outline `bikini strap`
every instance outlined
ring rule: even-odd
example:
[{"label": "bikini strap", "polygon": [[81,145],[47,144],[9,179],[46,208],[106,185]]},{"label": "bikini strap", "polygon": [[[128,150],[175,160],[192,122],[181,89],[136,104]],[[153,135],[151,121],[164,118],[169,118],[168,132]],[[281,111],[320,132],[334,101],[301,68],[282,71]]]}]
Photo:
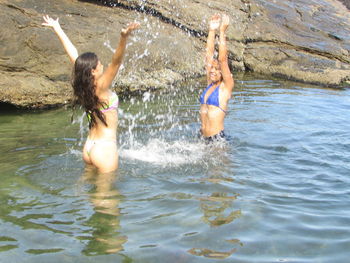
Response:
[{"label": "bikini strap", "polygon": [[218,108],[222,110],[226,115],[227,111],[223,109],[219,106]]}]

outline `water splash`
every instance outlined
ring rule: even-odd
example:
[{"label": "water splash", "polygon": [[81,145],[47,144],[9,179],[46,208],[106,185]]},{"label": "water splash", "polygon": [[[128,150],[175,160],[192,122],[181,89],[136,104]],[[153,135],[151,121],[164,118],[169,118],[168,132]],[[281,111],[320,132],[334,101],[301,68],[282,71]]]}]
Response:
[{"label": "water splash", "polygon": [[74,124],[78,124],[79,126],[79,134],[78,145],[81,146],[82,146],[83,143],[87,133],[88,133],[88,126],[86,125],[85,124],[84,120],[86,116],[86,113],[84,112],[80,115],[78,115],[78,113],[76,118],[73,118],[72,122],[73,126]]},{"label": "water splash", "polygon": [[128,149],[120,149],[120,156],[123,158],[145,162],[164,167],[174,166],[178,166],[186,164],[195,164],[201,162],[203,158],[205,148],[205,144],[201,143],[191,143],[187,141],[180,141],[168,142],[162,139],[151,139],[147,144],[143,144],[139,143]]},{"label": "water splash", "polygon": [[[184,83],[184,88],[176,88],[170,85],[162,91],[154,92],[146,92],[140,97],[135,97],[126,103],[121,103],[119,110],[118,146],[120,150],[120,157],[125,159],[150,163],[164,167],[198,163],[202,161],[204,154],[207,150],[205,144],[197,140],[193,140],[193,135],[197,133],[198,129],[198,105],[194,105],[193,100],[197,99],[194,91],[194,96],[189,98],[188,91],[194,90],[198,90],[198,81],[192,84]],[[151,62],[150,53],[153,52],[153,44],[158,41],[161,36],[160,32],[166,27],[163,22],[157,18],[151,19],[146,15],[141,12],[136,13],[136,21],[141,21],[142,25],[135,34],[131,35],[127,45],[128,50],[124,61],[125,65],[133,64],[132,71],[126,70],[125,67],[120,68],[120,75],[132,83],[138,81],[138,75],[134,75],[135,71],[143,72],[143,64],[146,60],[148,64],[157,65],[160,56],[162,61],[169,61],[167,52],[158,51],[158,58]],[[116,52],[111,44],[109,39],[105,39],[104,46],[111,52]],[[139,0],[139,4],[141,7],[146,5],[147,1]],[[145,43],[141,49],[136,47],[140,42]],[[81,132],[81,139],[85,133]],[[80,127],[84,132],[81,122]],[[174,39],[175,44],[178,39]]]}]

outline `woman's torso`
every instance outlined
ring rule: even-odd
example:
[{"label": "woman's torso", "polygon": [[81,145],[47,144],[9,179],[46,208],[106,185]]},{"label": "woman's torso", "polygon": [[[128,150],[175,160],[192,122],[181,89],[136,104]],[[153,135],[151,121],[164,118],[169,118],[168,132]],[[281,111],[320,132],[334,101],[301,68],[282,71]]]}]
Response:
[{"label": "woman's torso", "polygon": [[227,103],[230,97],[230,95],[226,93],[224,83],[216,84],[211,83],[203,92],[200,99],[201,105],[200,110],[201,128],[201,132],[204,137],[212,136],[220,133],[224,128],[224,120],[226,113],[227,107]]}]

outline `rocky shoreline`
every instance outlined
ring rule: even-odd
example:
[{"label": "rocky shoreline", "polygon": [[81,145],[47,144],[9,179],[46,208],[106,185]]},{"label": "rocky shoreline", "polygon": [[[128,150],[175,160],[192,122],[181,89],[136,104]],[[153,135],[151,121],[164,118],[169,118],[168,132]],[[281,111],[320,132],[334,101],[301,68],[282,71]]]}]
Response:
[{"label": "rocky shoreline", "polygon": [[30,0],[0,0],[2,32],[0,54],[0,103],[12,105],[22,108],[41,108],[56,107],[69,103],[72,93],[70,85],[71,65],[55,34],[49,29],[41,26],[43,14],[58,16],[63,28],[80,52],[92,51],[97,53],[106,66],[109,61],[114,47],[118,41],[120,29],[131,20],[141,21],[142,27],[132,38],[128,47],[123,68],[118,77],[115,86],[118,92],[129,93],[153,89],[163,89],[187,79],[202,76],[204,72],[203,56],[207,31],[207,18],[215,12],[224,12],[230,15],[232,24],[228,32],[230,65],[234,71],[247,71],[315,84],[336,87],[348,87],[350,79],[350,22],[349,1],[325,0],[321,1],[305,0],[286,1],[244,0],[231,1],[183,0],[172,1],[160,0],[136,1],[62,0],[58,2],[53,0],[42,1]]}]

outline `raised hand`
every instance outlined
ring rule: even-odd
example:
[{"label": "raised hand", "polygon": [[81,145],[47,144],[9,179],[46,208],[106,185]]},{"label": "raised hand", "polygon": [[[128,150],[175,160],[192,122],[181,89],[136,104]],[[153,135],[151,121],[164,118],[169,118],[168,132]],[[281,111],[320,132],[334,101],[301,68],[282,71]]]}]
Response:
[{"label": "raised hand", "polygon": [[123,36],[128,36],[135,30],[140,27],[140,24],[137,22],[131,22],[133,23],[129,23],[126,29],[122,29],[121,34]]},{"label": "raised hand", "polygon": [[218,14],[216,14],[212,16],[209,21],[209,29],[212,30],[217,30],[219,28],[220,24],[221,16]]},{"label": "raised hand", "polygon": [[222,31],[226,31],[227,27],[228,28],[230,21],[229,16],[225,14],[223,14],[221,20],[220,30]]},{"label": "raised hand", "polygon": [[45,21],[42,25],[54,28],[54,29],[58,27],[60,27],[59,20],[59,18],[55,19],[54,19],[47,15],[43,16],[44,21]]},{"label": "raised hand", "polygon": [[53,28],[54,32],[56,33],[60,40],[64,48],[72,63],[74,64],[76,59],[78,56],[78,52],[77,50],[68,37],[62,29],[59,23],[59,18],[54,19],[47,15],[46,14],[43,18],[45,22],[41,25]]}]

